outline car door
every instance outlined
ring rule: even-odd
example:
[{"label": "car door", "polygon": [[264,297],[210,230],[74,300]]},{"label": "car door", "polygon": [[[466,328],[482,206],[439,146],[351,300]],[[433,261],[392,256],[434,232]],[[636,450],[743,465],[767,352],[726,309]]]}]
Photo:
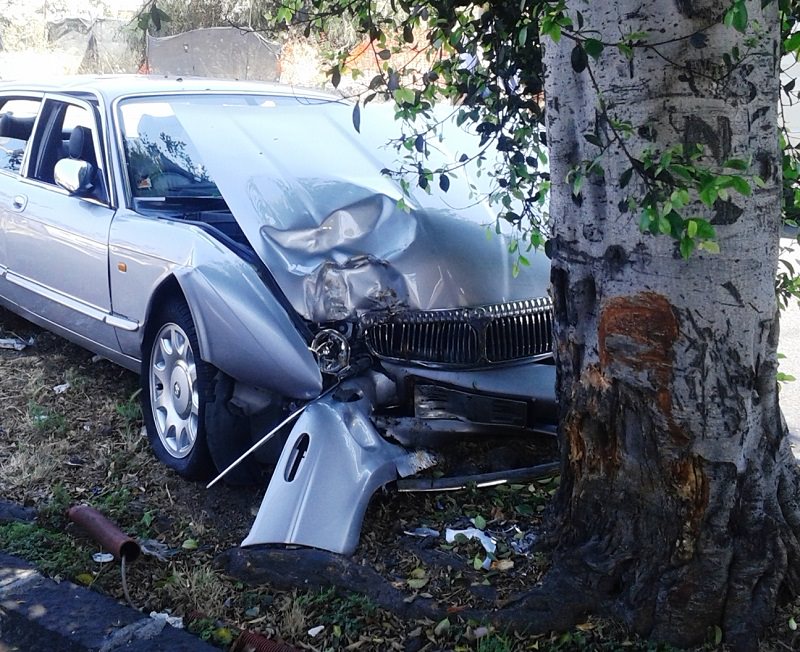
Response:
[{"label": "car door", "polygon": [[[44,100],[29,149],[27,163],[9,207],[5,207],[6,229],[7,280],[18,287],[24,307],[51,323],[98,344],[116,350],[118,346],[112,323],[108,273],[108,233],[115,209],[110,205],[106,190],[109,186],[99,130],[100,122],[97,109],[89,102],[69,97],[47,95]],[[55,184],[55,165],[62,157],[86,160],[95,167],[94,186],[91,192],[76,196]]]},{"label": "car door", "polygon": [[9,262],[8,258],[7,231],[9,227],[9,214],[14,208],[19,191],[21,173],[36,119],[41,103],[41,97],[8,94],[0,97],[0,298],[13,303],[14,288],[9,286],[7,275]]}]

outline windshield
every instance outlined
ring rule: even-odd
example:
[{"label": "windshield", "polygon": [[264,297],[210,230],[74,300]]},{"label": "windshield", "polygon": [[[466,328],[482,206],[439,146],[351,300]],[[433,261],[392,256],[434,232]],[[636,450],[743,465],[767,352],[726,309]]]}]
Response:
[{"label": "windshield", "polygon": [[120,103],[119,113],[131,194],[134,199],[149,198],[175,199],[180,198],[219,198],[221,194],[205,165],[194,143],[177,117],[175,110],[178,105],[189,103],[195,105],[210,104],[224,111],[225,107],[241,105],[262,106],[274,106],[274,99],[255,95],[209,95],[205,96],[178,96],[130,99]]}]

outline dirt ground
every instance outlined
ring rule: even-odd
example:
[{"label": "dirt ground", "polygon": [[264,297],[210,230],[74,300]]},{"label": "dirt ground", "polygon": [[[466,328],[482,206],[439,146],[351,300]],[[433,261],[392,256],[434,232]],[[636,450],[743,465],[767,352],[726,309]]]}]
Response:
[{"label": "dirt ground", "polygon": [[[0,497],[37,509],[35,523],[0,523],[0,548],[32,560],[48,575],[74,580],[125,601],[120,565],[92,560],[100,548],[64,515],[69,505],[87,503],[99,508],[152,552],[127,567],[125,578],[131,602],[146,613],[170,611],[198,634],[225,649],[244,628],[310,650],[550,650],[660,649],[637,639],[613,623],[591,618],[571,632],[529,637],[495,629],[473,614],[490,613],[534,585],[549,563],[533,544],[542,537],[541,522],[558,479],[455,493],[401,494],[391,490],[379,493],[370,505],[357,552],[348,563],[353,570],[368,569],[394,598],[395,606],[368,590],[348,591],[346,586],[307,589],[248,582],[248,577],[232,577],[218,560],[221,553],[235,548],[247,533],[266,487],[233,488],[222,485],[210,489],[181,479],[154,460],[141,429],[137,376],[0,309],[0,338],[17,337],[31,344],[20,352],[0,348]],[[781,614],[765,650],[798,649],[793,613],[800,617],[800,605],[793,605]],[[477,540],[446,543],[442,534],[448,528],[478,527],[498,540],[497,552],[489,556]],[[441,607],[435,618],[412,608],[430,602]],[[556,453],[551,443],[536,447],[544,457]],[[716,633],[710,631],[707,649],[716,649]],[[438,531],[438,536],[422,537],[424,527]],[[502,458],[502,446],[492,452]]]}]

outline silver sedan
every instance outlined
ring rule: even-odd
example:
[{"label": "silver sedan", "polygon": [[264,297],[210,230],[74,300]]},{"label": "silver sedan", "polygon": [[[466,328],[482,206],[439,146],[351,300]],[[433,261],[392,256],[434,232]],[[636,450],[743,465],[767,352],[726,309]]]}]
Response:
[{"label": "silver sedan", "polygon": [[264,502],[245,545],[274,542],[310,545],[346,553],[355,549],[366,504],[377,487],[436,463],[435,448],[444,440],[487,433],[537,436],[552,432],[555,412],[548,260],[536,254],[516,277],[503,235],[486,236],[492,212],[469,194],[469,178],[455,179],[448,193],[415,194],[382,172],[391,153],[383,144],[396,128],[385,111],[363,112],[360,132],[352,127],[352,106],[334,97],[270,85],[122,76],[74,79],[51,85],[0,83],[0,304],[141,375],[143,411],[148,436],[157,457],[184,477],[198,479],[224,473],[228,480],[251,481],[266,464],[273,469]]}]

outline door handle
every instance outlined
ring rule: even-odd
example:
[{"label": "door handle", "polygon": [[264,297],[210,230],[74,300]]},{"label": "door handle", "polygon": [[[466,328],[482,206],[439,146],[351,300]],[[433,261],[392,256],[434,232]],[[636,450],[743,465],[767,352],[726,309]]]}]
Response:
[{"label": "door handle", "polygon": [[16,211],[20,211],[20,212],[24,210],[27,204],[27,197],[23,195],[18,195],[13,198],[12,203],[12,208]]}]

